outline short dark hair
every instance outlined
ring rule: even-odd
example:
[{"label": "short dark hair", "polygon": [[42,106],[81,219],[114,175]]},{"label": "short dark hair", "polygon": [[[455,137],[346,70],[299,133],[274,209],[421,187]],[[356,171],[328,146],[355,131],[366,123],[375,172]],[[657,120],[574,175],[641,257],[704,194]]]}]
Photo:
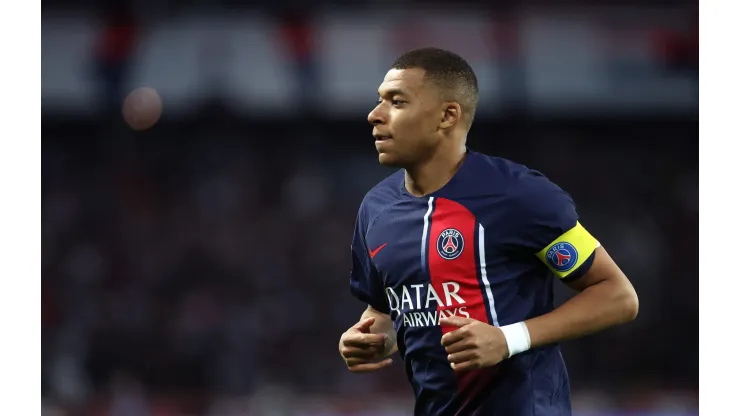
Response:
[{"label": "short dark hair", "polygon": [[417,68],[425,70],[425,78],[429,79],[439,87],[445,100],[456,101],[461,105],[464,114],[468,115],[468,128],[472,124],[478,102],[478,88],[477,77],[468,62],[460,56],[452,52],[438,48],[429,47],[408,51],[396,59],[391,68],[396,69],[408,69]]}]

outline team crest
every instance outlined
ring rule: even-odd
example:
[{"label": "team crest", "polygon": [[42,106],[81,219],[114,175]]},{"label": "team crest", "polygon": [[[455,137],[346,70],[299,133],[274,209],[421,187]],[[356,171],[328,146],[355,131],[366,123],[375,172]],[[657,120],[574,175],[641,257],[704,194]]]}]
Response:
[{"label": "team crest", "polygon": [[460,256],[464,248],[464,240],[462,235],[458,230],[449,228],[443,231],[440,234],[437,241],[437,248],[438,252],[443,259],[452,260]]},{"label": "team crest", "polygon": [[565,272],[570,270],[577,264],[578,258],[578,253],[575,247],[571,244],[567,242],[562,242],[554,244],[547,252],[546,255],[547,262],[551,267],[559,272]]}]

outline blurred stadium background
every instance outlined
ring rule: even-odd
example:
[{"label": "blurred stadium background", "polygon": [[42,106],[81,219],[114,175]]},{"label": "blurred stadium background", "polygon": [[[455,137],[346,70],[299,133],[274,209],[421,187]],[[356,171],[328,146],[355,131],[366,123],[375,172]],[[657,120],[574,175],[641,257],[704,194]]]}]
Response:
[{"label": "blurred stadium background", "polygon": [[[411,415],[412,393],[399,363],[378,374],[350,375],[337,352],[338,336],[358,318],[364,306],[348,294],[349,243],[357,207],[366,190],[391,171],[379,167],[366,117],[382,77],[397,54],[418,46],[437,46],[457,51],[474,65],[481,86],[481,107],[468,144],[475,149],[513,159],[543,171],[574,196],[583,219],[633,281],[641,298],[641,314],[633,324],[562,346],[572,379],[576,415],[698,415],[698,14],[696,1],[400,1],[352,2],[275,0],[260,6],[213,0],[120,2],[53,0],[43,1],[42,24],[42,398],[45,415],[173,416],[290,415]],[[158,125],[140,133],[127,128],[120,113],[123,96],[138,86],[153,86],[161,95],[165,109]],[[558,287],[559,302],[570,294]]]}]

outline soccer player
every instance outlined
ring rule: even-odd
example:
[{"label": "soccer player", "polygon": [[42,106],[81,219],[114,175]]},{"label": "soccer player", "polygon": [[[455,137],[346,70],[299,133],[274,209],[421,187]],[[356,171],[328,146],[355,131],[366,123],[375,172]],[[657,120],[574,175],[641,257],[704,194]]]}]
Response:
[{"label": "soccer player", "polygon": [[[389,366],[393,352],[399,351],[415,395],[415,415],[468,415],[539,416],[571,414],[569,378],[557,344],[633,320],[638,312],[638,299],[631,283],[593,236],[581,224],[571,197],[539,172],[510,161],[477,153],[466,148],[466,138],[473,121],[478,98],[477,79],[467,61],[449,51],[430,48],[411,51],[398,58],[380,85],[377,105],[368,115],[381,165],[402,168],[368,191],[359,209],[352,245],[351,294],[368,305],[359,322],[340,336],[339,351],[351,372],[369,372]],[[554,278],[579,292],[568,301],[555,309],[553,297]]]}]

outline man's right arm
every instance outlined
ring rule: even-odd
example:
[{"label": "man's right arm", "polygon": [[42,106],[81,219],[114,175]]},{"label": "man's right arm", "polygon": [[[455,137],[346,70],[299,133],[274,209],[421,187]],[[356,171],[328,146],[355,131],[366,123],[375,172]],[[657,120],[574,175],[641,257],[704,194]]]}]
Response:
[{"label": "man's right arm", "polygon": [[391,355],[397,351],[396,333],[393,327],[393,322],[388,314],[383,313],[370,306],[368,306],[361,316],[360,321],[370,318],[374,318],[374,322],[370,328],[370,333],[379,334],[385,334],[387,337],[383,358]]},{"label": "man's right arm", "polygon": [[368,305],[358,322],[341,336],[339,350],[351,372],[362,372],[375,371],[386,367],[392,363],[392,359],[388,357],[397,350],[396,341],[396,335],[391,318],[381,279],[370,258],[366,241],[368,218],[364,201],[361,205],[355,225],[351,247],[352,257],[352,268],[350,274],[350,290],[354,297]]},{"label": "man's right arm", "polygon": [[353,295],[369,306],[363,313],[359,321],[359,324],[368,318],[375,318],[369,329],[361,325],[361,332],[387,335],[383,357],[393,354],[397,350],[396,341],[396,335],[387,305],[381,279],[376,270],[369,255],[365,237],[367,230],[368,217],[364,200],[356,219],[351,247],[352,259],[352,268],[350,274],[350,288]]}]

